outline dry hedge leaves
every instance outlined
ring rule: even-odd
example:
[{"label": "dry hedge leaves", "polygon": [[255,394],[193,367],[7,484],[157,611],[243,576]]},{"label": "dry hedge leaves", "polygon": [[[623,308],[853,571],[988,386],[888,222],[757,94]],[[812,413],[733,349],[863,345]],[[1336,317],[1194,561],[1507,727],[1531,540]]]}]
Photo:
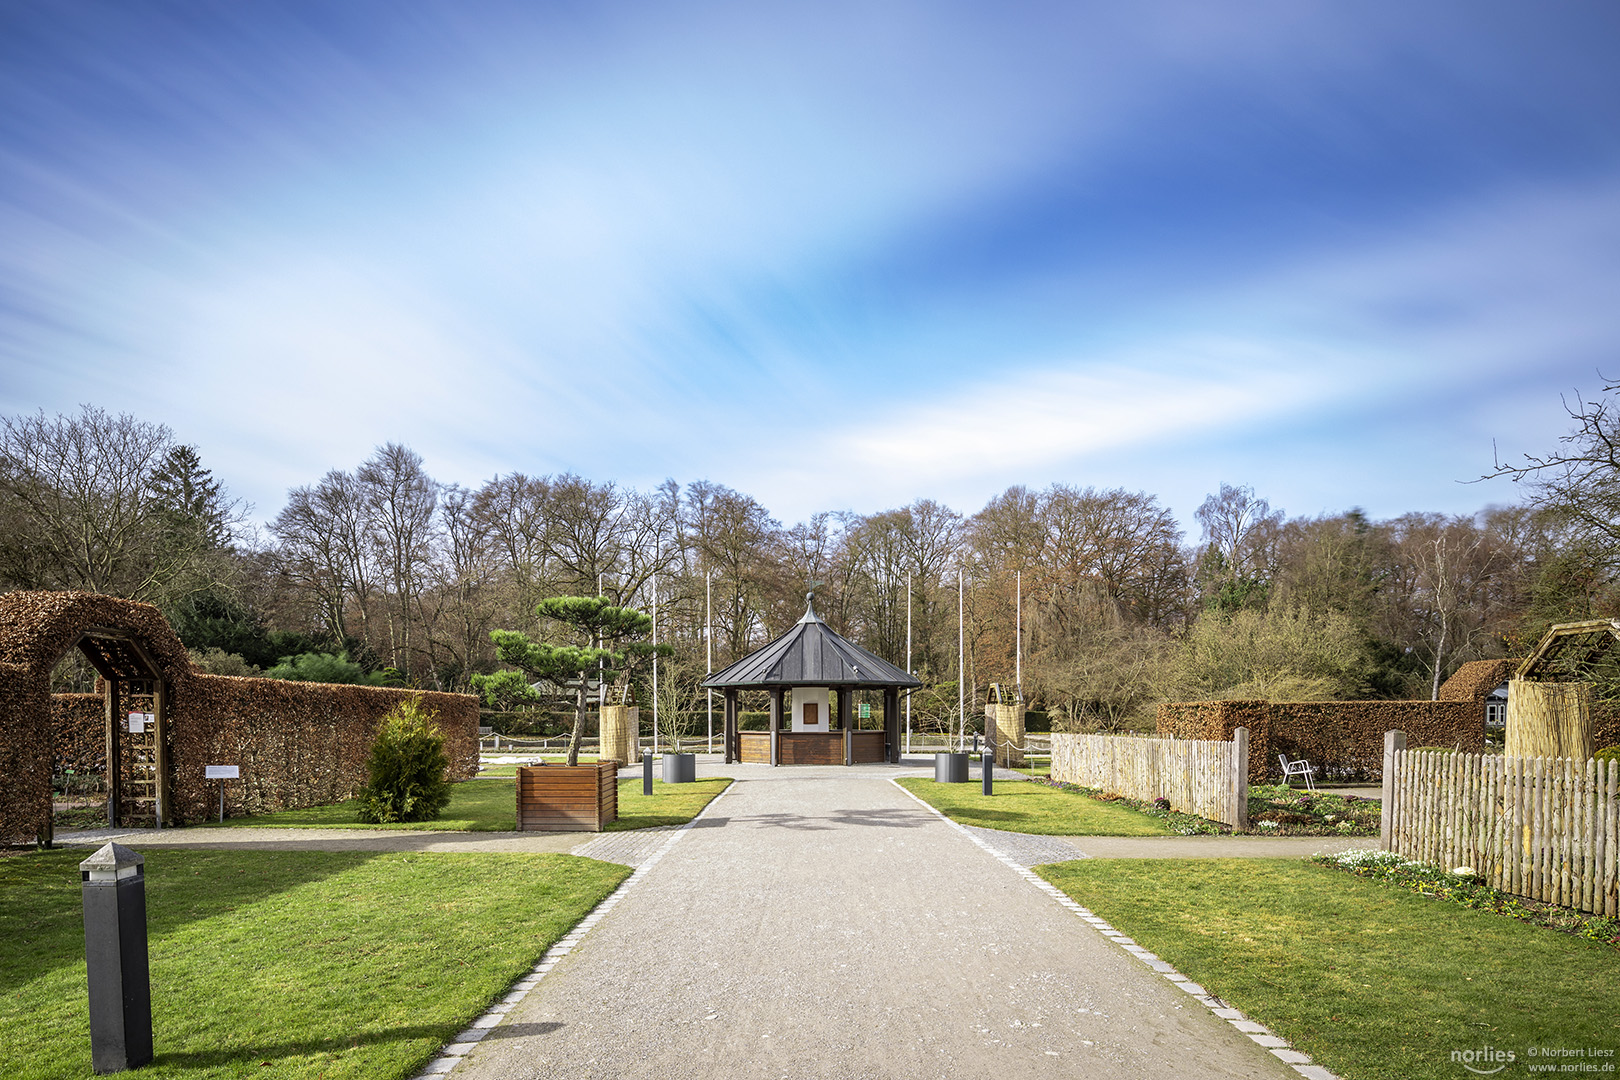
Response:
[{"label": "dry hedge leaves", "polygon": [[217,810],[218,782],[204,780],[205,764],[239,764],[242,779],[225,784],[229,813],[242,814],[312,805],[349,797],[366,782],[365,762],[377,724],[401,697],[420,696],[445,735],[451,779],[464,779],[477,773],[478,700],[470,695],[208,675],[193,670],[183,646],[156,607],[94,594],[66,592],[20,592],[0,595],[0,843],[35,843],[51,814],[50,779],[55,762],[89,773],[105,767],[105,711],[100,695],[62,695],[54,700],[48,689],[52,668],[88,627],[103,627],[132,633],[162,671],[169,690],[168,719],[172,814],[177,823],[196,822]]}]

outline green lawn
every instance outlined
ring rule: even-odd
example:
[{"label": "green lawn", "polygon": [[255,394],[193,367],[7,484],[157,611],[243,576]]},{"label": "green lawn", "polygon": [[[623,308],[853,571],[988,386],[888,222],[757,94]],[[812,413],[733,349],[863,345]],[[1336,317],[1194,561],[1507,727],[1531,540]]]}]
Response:
[{"label": "green lawn", "polygon": [[[381,1080],[410,1076],[533,965],[545,950],[632,872],[626,867],[563,855],[242,851],[212,852],[155,849],[145,853],[155,1059],[137,1075],[192,1080],[233,1077]],[[0,1037],[7,1080],[77,1079],[91,1075],[78,863],[87,852],[57,850],[0,858]]]},{"label": "green lawn", "polygon": [[1615,1050],[1620,1061],[1620,1018],[1608,1004],[1620,997],[1620,964],[1610,946],[1431,899],[1311,863],[1264,860],[1094,860],[1040,866],[1042,876],[1215,994],[1269,1027],[1346,1080],[1380,1080],[1469,1075],[1450,1054],[1487,1045],[1518,1054],[1500,1077],[1525,1076],[1529,1047]]},{"label": "green lawn", "polygon": [[[453,784],[451,800],[438,819],[423,822],[383,825],[362,823],[358,818],[359,800],[246,817],[226,818],[223,825],[231,827],[301,828],[322,827],[427,831],[448,830],[473,831],[510,831],[516,828],[515,778],[478,778]],[[204,825],[219,826],[219,822],[210,818]]]},{"label": "green lawn", "polygon": [[[479,778],[454,784],[451,801],[438,820],[404,824],[380,825],[361,823],[358,818],[358,800],[328,805],[225,820],[226,827],[306,828],[319,827],[428,831],[432,830],[509,831],[516,829],[515,777]],[[643,797],[641,779],[619,780],[619,819],[607,827],[610,832],[688,822],[732,781],[719,778],[669,785],[655,779],[653,797]]]},{"label": "green lawn", "polygon": [[665,784],[660,780],[654,779],[653,794],[650,798],[642,794],[643,782],[639,779],[621,779],[619,783],[617,820],[607,825],[603,831],[619,831],[682,824],[693,819],[711,801],[733,782],[728,778],[709,778],[681,784]]},{"label": "green lawn", "polygon": [[1127,836],[1170,835],[1174,832],[1161,820],[1128,808],[1029,781],[1013,781],[996,785],[994,796],[984,796],[981,783],[943,784],[927,778],[905,778],[897,782],[956,821],[970,825],[1031,834],[1066,836]]}]

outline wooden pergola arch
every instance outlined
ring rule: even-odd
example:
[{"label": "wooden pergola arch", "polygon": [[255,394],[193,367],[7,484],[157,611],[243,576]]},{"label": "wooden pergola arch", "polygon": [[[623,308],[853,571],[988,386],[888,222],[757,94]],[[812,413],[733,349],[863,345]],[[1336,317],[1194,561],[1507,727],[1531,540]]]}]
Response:
[{"label": "wooden pergola arch", "polygon": [[[804,616],[784,635],[706,679],[701,687],[724,691],[724,762],[756,760],[774,765],[803,763],[851,765],[870,762],[900,763],[900,693],[921,687],[919,679],[837,634],[814,612],[812,595]],[[825,688],[836,697],[837,729],[824,732],[783,732],[782,727],[786,696],[792,689]],[[767,733],[742,733],[738,728],[740,694],[744,690],[764,690],[770,694],[770,725]],[[882,732],[856,732],[852,706],[855,691],[882,691],[884,724]]]}]

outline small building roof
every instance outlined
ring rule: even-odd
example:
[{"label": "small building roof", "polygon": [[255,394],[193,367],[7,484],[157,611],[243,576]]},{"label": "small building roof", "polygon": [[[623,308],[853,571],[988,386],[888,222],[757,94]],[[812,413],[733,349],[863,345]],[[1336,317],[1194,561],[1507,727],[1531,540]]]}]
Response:
[{"label": "small building roof", "polygon": [[1554,625],[1543,638],[1534,654],[1523,662],[1517,672],[1517,678],[1535,681],[1579,680],[1596,663],[1610,655],[1620,638],[1620,620],[1600,619]]},{"label": "small building roof", "polygon": [[824,686],[841,688],[880,687],[916,688],[922,685],[919,679],[839,635],[815,614],[808,597],[806,614],[793,628],[767,645],[708,677],[701,685],[705,688],[765,689]]}]

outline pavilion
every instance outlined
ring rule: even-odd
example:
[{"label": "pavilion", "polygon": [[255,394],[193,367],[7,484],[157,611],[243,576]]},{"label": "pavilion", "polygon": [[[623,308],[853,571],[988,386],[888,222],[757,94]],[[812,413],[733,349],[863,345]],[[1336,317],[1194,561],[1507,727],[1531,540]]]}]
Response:
[{"label": "pavilion", "polygon": [[[767,645],[708,677],[701,686],[724,691],[724,760],[771,764],[820,764],[899,763],[901,748],[899,692],[921,687],[921,680],[840,636],[815,614],[810,596],[805,614],[793,628]],[[739,732],[739,695],[744,690],[766,690],[770,693],[769,732]],[[860,690],[882,690],[884,730],[857,731],[853,719],[853,696]],[[783,731],[783,716],[789,718],[788,729]]]}]

